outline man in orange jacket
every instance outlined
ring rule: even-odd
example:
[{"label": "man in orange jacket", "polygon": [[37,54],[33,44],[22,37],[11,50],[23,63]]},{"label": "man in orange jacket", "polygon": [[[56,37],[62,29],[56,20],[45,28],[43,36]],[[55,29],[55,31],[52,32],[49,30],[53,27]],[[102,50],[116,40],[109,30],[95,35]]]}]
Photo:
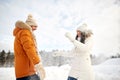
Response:
[{"label": "man in orange jacket", "polygon": [[45,76],[45,71],[42,65],[42,64],[41,60],[39,56],[39,52],[37,50],[36,40],[34,35],[33,32],[33,31],[37,29],[37,25],[38,26],[36,22],[33,18],[32,15],[28,15],[28,17],[26,21],[26,22],[21,21],[17,21],[15,25],[15,30],[14,28],[13,35],[15,36],[14,45],[14,49],[15,65],[15,70],[16,80],[44,80]]}]

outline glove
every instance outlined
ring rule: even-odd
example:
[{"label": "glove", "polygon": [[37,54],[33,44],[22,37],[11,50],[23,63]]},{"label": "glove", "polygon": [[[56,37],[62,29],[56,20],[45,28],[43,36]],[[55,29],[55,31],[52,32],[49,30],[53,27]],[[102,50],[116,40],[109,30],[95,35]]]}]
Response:
[{"label": "glove", "polygon": [[72,42],[75,40],[69,32],[66,32],[65,35],[68,39]]},{"label": "glove", "polygon": [[36,73],[37,71],[38,76],[40,76],[40,80],[44,80],[45,76],[45,71],[42,65],[42,63],[39,63],[35,65]]}]

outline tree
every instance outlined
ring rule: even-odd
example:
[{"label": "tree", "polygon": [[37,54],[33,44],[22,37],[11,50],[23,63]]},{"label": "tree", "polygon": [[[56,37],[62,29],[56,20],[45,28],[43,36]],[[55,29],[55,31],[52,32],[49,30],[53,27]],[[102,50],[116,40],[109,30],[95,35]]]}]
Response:
[{"label": "tree", "polygon": [[0,60],[1,66],[4,66],[5,60],[6,62],[6,58],[5,51],[3,49],[2,52],[0,54]]}]

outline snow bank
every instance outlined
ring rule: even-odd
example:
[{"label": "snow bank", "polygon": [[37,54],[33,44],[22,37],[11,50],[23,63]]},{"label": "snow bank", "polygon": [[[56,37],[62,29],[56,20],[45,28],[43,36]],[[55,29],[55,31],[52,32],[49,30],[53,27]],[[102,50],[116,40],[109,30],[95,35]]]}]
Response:
[{"label": "snow bank", "polygon": [[14,68],[0,68],[0,80],[15,80]]},{"label": "snow bank", "polygon": [[[120,80],[120,59],[118,58],[114,59],[111,59],[104,62],[102,64],[93,66],[95,73],[95,75],[96,79],[94,80]],[[69,74],[70,66],[68,65],[64,65],[59,67],[57,66],[45,67],[46,75],[46,76],[45,80],[67,80],[68,72]],[[14,72],[14,68],[0,68],[0,80],[15,80]]]},{"label": "snow bank", "polygon": [[101,65],[120,65],[120,58],[112,58],[114,59],[110,59],[100,64]]},{"label": "snow bank", "polygon": [[49,67],[47,67],[45,68],[46,72],[46,76],[45,80],[67,80],[68,75],[70,68],[70,66],[68,65],[64,65],[60,67],[55,66]]},{"label": "snow bank", "polygon": [[[69,69],[70,71],[70,66],[68,65],[64,65],[59,67],[57,66],[45,67],[46,75],[46,76],[45,80],[67,80]],[[14,68],[13,67],[11,68],[0,68],[0,80],[15,80],[15,74],[14,76],[15,72],[14,74]]]},{"label": "snow bank", "polygon": [[100,64],[101,65],[94,66],[95,76],[96,74],[96,80],[120,80],[120,58],[116,58],[114,59],[110,59]]}]

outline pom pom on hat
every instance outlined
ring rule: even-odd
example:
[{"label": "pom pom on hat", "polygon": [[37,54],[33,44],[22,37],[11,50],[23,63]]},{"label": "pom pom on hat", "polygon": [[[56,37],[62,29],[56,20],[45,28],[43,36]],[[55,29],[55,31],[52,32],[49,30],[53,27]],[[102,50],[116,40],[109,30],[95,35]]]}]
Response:
[{"label": "pom pom on hat", "polygon": [[87,25],[88,24],[84,23],[78,27],[77,30],[83,32],[87,31],[88,29]]},{"label": "pom pom on hat", "polygon": [[33,14],[29,14],[27,19],[26,22],[29,26],[38,26],[35,20],[32,15]]},{"label": "pom pom on hat", "polygon": [[30,19],[34,18],[33,17],[32,14],[29,14],[28,17]]}]

